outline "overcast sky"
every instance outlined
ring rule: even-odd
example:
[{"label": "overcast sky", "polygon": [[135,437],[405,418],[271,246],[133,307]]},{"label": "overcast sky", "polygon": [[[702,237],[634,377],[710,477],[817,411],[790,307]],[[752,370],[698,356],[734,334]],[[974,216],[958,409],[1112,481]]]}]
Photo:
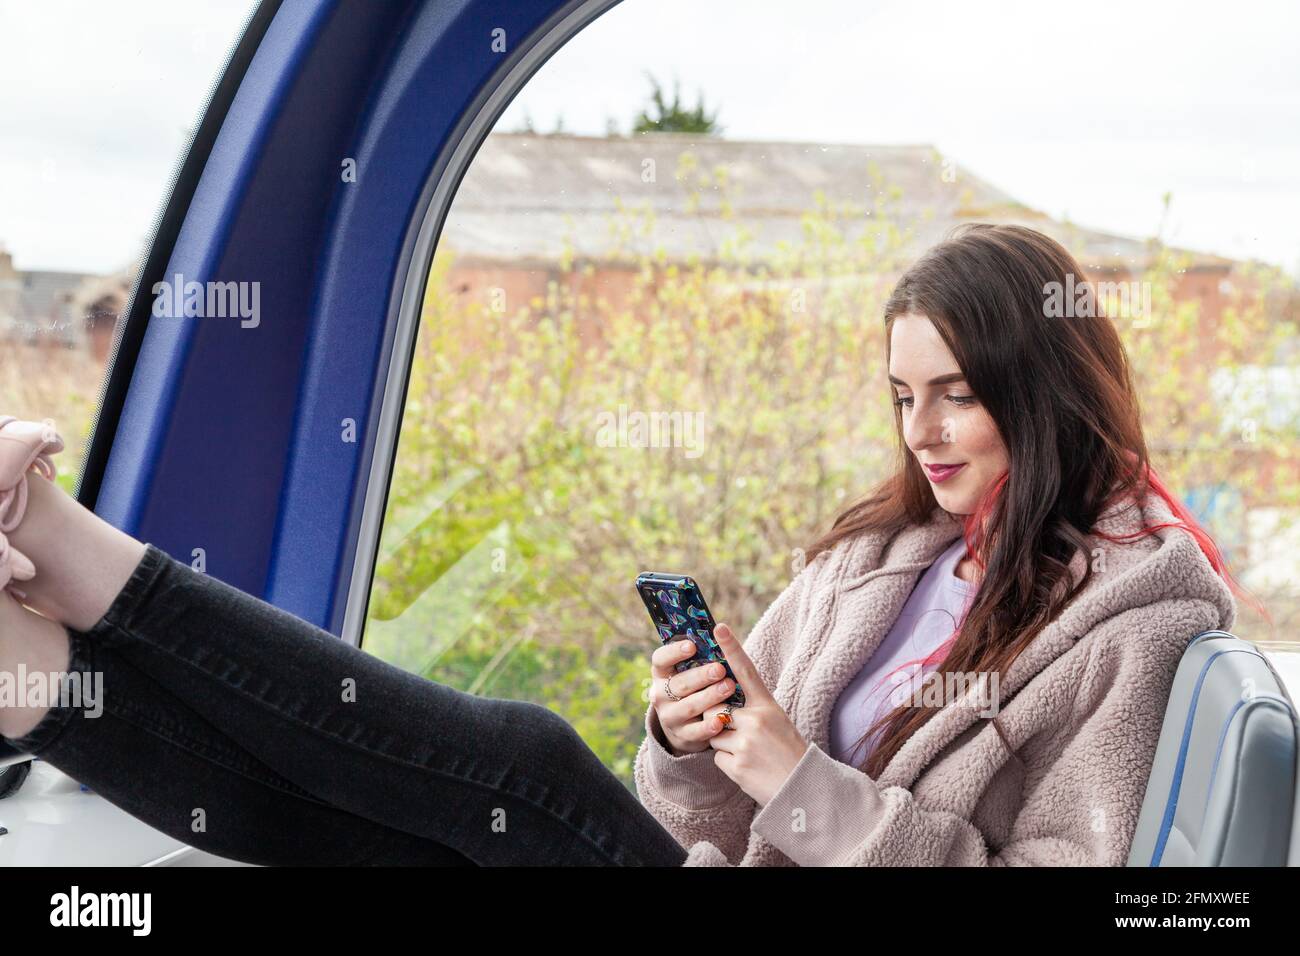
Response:
[{"label": "overcast sky", "polygon": [[[1144,237],[1159,228],[1163,193],[1174,196],[1163,237],[1180,245],[1240,258],[1257,257],[1300,273],[1300,5],[1288,0],[1233,2],[963,2],[887,0],[625,0],[559,51],[512,104],[497,128],[515,129],[527,113],[542,132],[552,129],[561,113],[567,131],[602,135],[611,116],[623,132],[649,96],[648,70],[670,87],[675,76],[689,105],[701,89],[729,138],[865,144],[931,143],[956,164],[1039,209],[1097,229]],[[224,56],[252,5],[242,0],[127,0],[112,4],[51,0],[0,0],[0,240],[22,267],[106,272],[138,254],[180,152]]]}]

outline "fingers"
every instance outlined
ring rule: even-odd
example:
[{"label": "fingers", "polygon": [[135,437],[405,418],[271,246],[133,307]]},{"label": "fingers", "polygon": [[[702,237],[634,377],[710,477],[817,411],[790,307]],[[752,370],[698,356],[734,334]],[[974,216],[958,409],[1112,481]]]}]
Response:
[{"label": "fingers", "polygon": [[706,741],[715,749],[726,749],[725,745],[721,748],[716,741],[726,741],[728,736],[722,732],[731,725],[720,720],[718,716],[723,710],[722,706],[712,706],[704,713],[700,722],[701,727],[707,728],[706,732],[702,735],[701,740]]},{"label": "fingers", "polygon": [[744,689],[747,702],[752,702],[764,696],[771,697],[752,661],[744,649],[740,639],[728,625],[721,623],[715,628],[714,636],[735,678]]},{"label": "fingers", "polygon": [[[661,668],[656,665],[652,667],[652,700],[668,702],[674,702],[674,697],[668,694],[667,681],[671,681],[671,692],[677,698],[685,698],[725,677],[727,669],[720,663],[698,663],[697,665],[678,672],[671,667]],[[683,659],[691,655],[683,655]]]},{"label": "fingers", "polygon": [[677,701],[672,701],[661,695],[654,705],[664,730],[670,730],[680,738],[697,741],[706,739],[721,726],[711,718],[701,720],[700,716],[706,710],[724,703],[734,690],[734,682],[728,678],[716,682]]},{"label": "fingers", "polygon": [[[652,676],[661,679],[672,676],[678,673],[675,669],[675,665],[694,656],[696,649],[695,644],[689,638],[683,637],[664,644],[655,650],[651,655],[652,671]],[[673,682],[674,691],[680,695],[677,682]]]},{"label": "fingers", "polygon": [[[677,749],[698,750],[706,748],[710,740],[724,729],[725,725],[714,713],[700,718],[708,709],[719,711],[736,689],[736,680],[727,677],[727,668],[720,662],[702,663],[678,672],[675,667],[696,655],[696,644],[684,635],[655,649],[651,656],[652,684],[650,691],[650,700],[666,736]],[[670,680],[672,692],[678,699],[669,696],[664,683]]]},{"label": "fingers", "polygon": [[703,720],[693,719],[675,728],[675,735],[682,743],[690,745],[705,745],[722,731],[724,725],[713,716]]},{"label": "fingers", "polygon": [[[713,669],[722,665],[708,665],[704,667],[695,668],[670,678],[657,679],[656,684],[651,690],[651,699],[663,714],[666,708],[672,708],[684,718],[697,716],[718,700],[726,700],[735,689],[735,682],[725,676],[725,671]],[[669,696],[664,681],[671,681],[671,689],[677,700]]]},{"label": "fingers", "polygon": [[[726,725],[716,717],[733,688],[729,679],[726,690],[714,694],[714,686],[694,695],[689,700],[708,697],[701,706],[699,711],[702,716],[697,716],[693,713],[673,725],[673,732],[678,739],[686,744],[703,745],[707,744],[724,730]],[[683,700],[681,704],[686,704],[688,700]],[[663,719],[661,710],[661,724]]]}]

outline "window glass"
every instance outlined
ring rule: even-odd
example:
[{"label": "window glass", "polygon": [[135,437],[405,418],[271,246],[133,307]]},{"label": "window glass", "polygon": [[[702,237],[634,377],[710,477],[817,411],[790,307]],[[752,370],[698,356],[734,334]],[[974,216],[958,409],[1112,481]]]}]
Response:
[{"label": "window glass", "polygon": [[[625,1],[590,26],[540,69],[497,124],[465,176],[447,218],[428,284],[363,643],[372,654],[473,693],[533,700],[561,712],[625,782],[641,736],[654,631],[632,585],[640,570],[689,573],[698,580],[714,613],[744,636],[801,565],[804,546],[894,464],[893,411],[885,375],[881,307],[900,271],[959,221],[1021,222],[1058,238],[1099,283],[1132,357],[1156,468],[1209,526],[1248,585],[1252,559],[1268,565],[1260,594],[1281,621],[1295,609],[1296,552],[1252,554],[1266,512],[1272,537],[1297,514],[1296,273],[1300,265],[1300,76],[1293,68],[1297,12],[1251,2],[1235,7],[1230,25],[1214,12],[1214,56],[1207,58],[1205,20],[1185,5],[1105,4],[1088,18],[1038,5],[804,3],[796,20],[785,4]],[[1249,638],[1258,625],[1244,605],[1238,634]]]},{"label": "window glass", "polygon": [[245,0],[139,0],[127,6],[60,0],[0,0],[0,201],[0,413],[54,421],[68,446],[58,459],[60,483],[71,492],[80,471],[118,318],[125,306],[160,207],[229,52],[256,4]]}]

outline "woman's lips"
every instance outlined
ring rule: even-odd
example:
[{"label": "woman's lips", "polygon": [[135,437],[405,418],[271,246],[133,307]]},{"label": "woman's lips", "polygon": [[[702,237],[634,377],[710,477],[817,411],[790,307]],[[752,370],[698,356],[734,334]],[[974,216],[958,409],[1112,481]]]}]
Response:
[{"label": "woman's lips", "polygon": [[946,480],[954,475],[964,467],[965,463],[945,466],[924,465],[932,481],[937,482],[941,482]]}]

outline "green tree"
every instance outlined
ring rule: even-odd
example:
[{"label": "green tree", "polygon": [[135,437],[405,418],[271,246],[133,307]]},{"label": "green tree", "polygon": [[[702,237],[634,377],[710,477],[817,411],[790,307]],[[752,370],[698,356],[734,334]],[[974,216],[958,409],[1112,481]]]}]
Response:
[{"label": "green tree", "polygon": [[698,93],[696,106],[688,110],[681,101],[679,80],[675,79],[672,104],[666,103],[659,83],[650,73],[646,74],[653,88],[651,98],[654,115],[644,110],[639,113],[633,122],[632,132],[680,132],[719,135],[723,128],[717,124],[717,111],[710,115],[705,108],[702,93]]}]

